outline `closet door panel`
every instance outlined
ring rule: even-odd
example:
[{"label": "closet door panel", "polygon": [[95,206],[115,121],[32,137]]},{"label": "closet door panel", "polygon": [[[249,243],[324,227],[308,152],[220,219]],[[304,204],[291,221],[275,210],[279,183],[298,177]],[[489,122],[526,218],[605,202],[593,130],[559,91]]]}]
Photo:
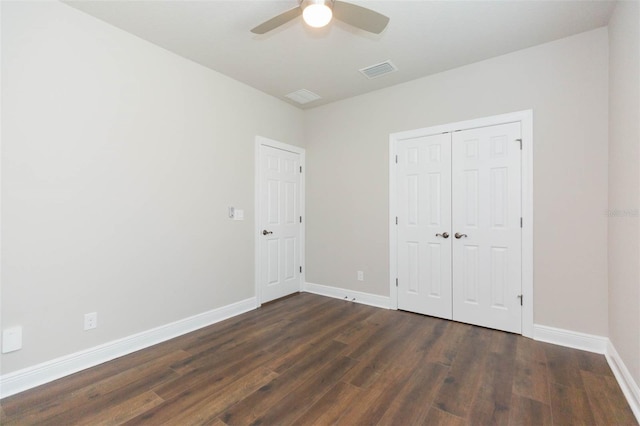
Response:
[{"label": "closet door panel", "polygon": [[451,173],[451,134],[441,134],[399,141],[397,148],[398,158],[397,176],[398,212],[398,308],[405,310],[448,319],[452,319],[451,262]]},{"label": "closet door panel", "polygon": [[452,186],[453,308],[453,319],[459,321],[517,333],[521,333],[521,201],[521,176],[520,123],[506,124],[455,132],[452,137]]}]

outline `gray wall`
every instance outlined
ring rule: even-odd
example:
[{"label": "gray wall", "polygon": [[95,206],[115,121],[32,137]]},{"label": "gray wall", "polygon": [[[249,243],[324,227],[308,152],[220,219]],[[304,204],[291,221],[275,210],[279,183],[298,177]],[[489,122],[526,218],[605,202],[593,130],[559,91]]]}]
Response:
[{"label": "gray wall", "polygon": [[637,383],[640,383],[640,227],[638,213],[640,206],[640,2],[623,1],[618,3],[609,24],[610,60],[610,80],[609,179],[609,207],[610,211],[609,226],[609,316],[610,339]]},{"label": "gray wall", "polygon": [[[607,335],[607,180],[608,48],[607,28],[603,28],[547,44],[538,46],[307,111],[305,119],[307,150],[307,282],[389,296],[388,177],[389,133],[533,108],[534,115],[534,322],[539,324],[599,335]],[[356,281],[356,270],[364,270],[365,282]]]},{"label": "gray wall", "polygon": [[[253,251],[254,138],[260,135],[292,144],[303,144],[302,112],[287,104],[162,49],[58,2],[2,2],[2,327],[23,325],[23,350],[2,355],[2,374],[165,324],[254,296]],[[98,311],[98,329],[83,332],[83,313]],[[246,209],[245,222],[227,220],[228,205]]]}]

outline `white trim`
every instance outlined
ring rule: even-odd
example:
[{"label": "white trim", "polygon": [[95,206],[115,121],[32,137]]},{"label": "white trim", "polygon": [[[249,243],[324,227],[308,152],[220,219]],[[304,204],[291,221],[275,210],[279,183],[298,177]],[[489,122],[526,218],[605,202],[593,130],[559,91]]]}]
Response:
[{"label": "white trim", "polygon": [[522,260],[522,292],[523,296],[522,317],[522,335],[531,338],[534,334],[534,266],[533,227],[534,220],[533,199],[533,110],[527,110],[519,113],[523,143],[521,171],[521,191],[523,227],[522,232],[522,250],[521,254]]},{"label": "white trim", "polygon": [[600,354],[604,354],[609,365],[625,397],[638,422],[640,422],[640,388],[629,371],[610,340],[606,337],[594,335],[546,326],[536,324],[534,327],[534,339],[536,340]]},{"label": "white trim", "polygon": [[608,340],[606,355],[607,361],[615,376],[638,422],[640,422],[640,388],[632,376],[617,352],[612,342]]},{"label": "white trim", "polygon": [[555,344],[576,349],[602,354],[606,353],[608,339],[606,337],[594,335],[568,330],[535,324],[534,327],[534,340]]},{"label": "white trim", "polygon": [[390,257],[389,266],[389,283],[390,293],[389,309],[398,310],[398,290],[396,281],[398,276],[397,253],[398,240],[397,237],[397,227],[396,223],[398,199],[396,190],[397,186],[396,158],[397,152],[397,134],[391,134],[389,145],[389,253]]},{"label": "white trim", "polygon": [[323,296],[346,300],[381,308],[389,309],[389,297],[340,288],[306,282],[303,291]]},{"label": "white trim", "polygon": [[81,351],[48,361],[7,374],[0,377],[0,397],[4,398],[26,390],[131,353],[171,339],[252,310],[257,307],[256,299],[253,297],[183,319],[152,329]]},{"label": "white trim", "polygon": [[254,204],[255,208],[254,223],[254,281],[257,306],[261,306],[262,302],[262,297],[260,285],[260,278],[261,274],[260,265],[260,234],[261,228],[260,219],[261,215],[260,190],[260,146],[266,146],[298,154],[302,170],[300,182],[300,214],[303,218],[303,222],[300,227],[300,242],[299,246],[302,271],[300,275],[300,290],[304,286],[306,273],[305,256],[305,228],[306,224],[305,203],[305,198],[306,154],[306,149],[269,139],[261,136],[256,136],[254,148]]},{"label": "white trim", "polygon": [[397,309],[397,290],[396,286],[397,268],[397,229],[395,222],[397,201],[395,164],[396,146],[398,141],[403,140],[455,131],[515,122],[520,122],[523,142],[522,161],[522,214],[523,220],[522,243],[522,286],[523,298],[522,321],[522,335],[526,337],[534,337],[533,311],[534,307],[533,246],[533,110],[528,110],[516,112],[419,129],[390,134],[389,139],[389,222],[390,274],[389,278],[390,298],[390,309]]}]

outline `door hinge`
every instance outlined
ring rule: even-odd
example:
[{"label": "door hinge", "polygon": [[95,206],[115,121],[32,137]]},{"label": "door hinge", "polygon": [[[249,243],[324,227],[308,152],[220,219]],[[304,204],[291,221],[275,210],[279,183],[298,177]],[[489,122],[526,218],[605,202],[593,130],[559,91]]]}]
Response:
[{"label": "door hinge", "polygon": [[300,218],[300,223],[302,223],[302,216],[300,216],[300,217],[299,220]]},{"label": "door hinge", "polygon": [[395,224],[398,225],[398,217],[396,216],[395,220]]},{"label": "door hinge", "polygon": [[299,167],[300,173],[302,173],[302,166]]},{"label": "door hinge", "polygon": [[396,278],[396,287],[398,287],[398,278]]},{"label": "door hinge", "polygon": [[522,139],[516,139],[517,142],[519,142],[520,146],[521,151],[523,147],[523,143]]},{"label": "door hinge", "polygon": [[523,306],[523,295],[519,295],[517,296],[520,300],[520,305]]},{"label": "door hinge", "polygon": [[397,165],[398,161],[398,155],[396,155],[395,158],[395,162]]},{"label": "door hinge", "polygon": [[299,272],[302,273],[302,266],[299,267]]},{"label": "door hinge", "polygon": [[523,228],[523,219],[521,216],[520,221],[520,227]]}]

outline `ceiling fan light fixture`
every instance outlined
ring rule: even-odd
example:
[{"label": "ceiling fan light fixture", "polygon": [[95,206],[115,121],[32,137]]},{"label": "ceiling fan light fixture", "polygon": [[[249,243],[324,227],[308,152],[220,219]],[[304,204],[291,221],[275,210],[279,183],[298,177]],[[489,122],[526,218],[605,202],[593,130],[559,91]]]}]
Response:
[{"label": "ceiling fan light fixture", "polygon": [[326,26],[334,18],[362,30],[375,34],[381,34],[385,29],[389,21],[388,17],[365,7],[356,5],[346,1],[336,0],[299,0],[298,6],[273,17],[252,29],[251,32],[255,34],[264,34],[277,28],[292,20],[298,18],[301,14],[306,24],[312,27],[319,28]]},{"label": "ceiling fan light fixture", "polygon": [[319,28],[326,26],[331,20],[333,16],[332,9],[327,4],[326,0],[308,0],[304,2],[306,6],[303,3],[303,19],[310,27]]}]

